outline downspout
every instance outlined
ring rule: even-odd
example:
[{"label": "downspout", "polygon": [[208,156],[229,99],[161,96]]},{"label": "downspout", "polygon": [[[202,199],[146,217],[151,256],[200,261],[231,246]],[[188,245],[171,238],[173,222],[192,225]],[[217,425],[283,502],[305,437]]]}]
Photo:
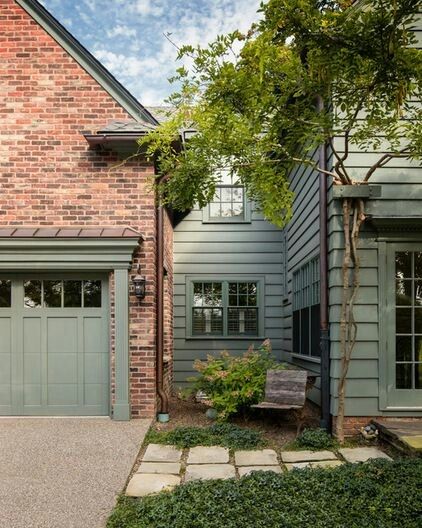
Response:
[{"label": "downspout", "polygon": [[[320,424],[327,432],[331,432],[330,392],[330,348],[329,325],[329,299],[328,276],[328,213],[327,192],[328,190],[327,177],[324,173],[319,173],[319,205],[320,227],[320,332],[321,370],[321,415]],[[319,152],[319,165],[323,170],[327,170],[327,145],[325,143],[321,145]],[[323,99],[320,95],[317,102],[319,111],[323,111],[324,107]]]},{"label": "downspout", "polygon": [[160,399],[157,417],[159,422],[169,422],[169,400],[164,388],[163,360],[164,356],[164,208],[157,195],[156,216],[156,309],[157,318],[156,331],[156,378],[157,394]]}]

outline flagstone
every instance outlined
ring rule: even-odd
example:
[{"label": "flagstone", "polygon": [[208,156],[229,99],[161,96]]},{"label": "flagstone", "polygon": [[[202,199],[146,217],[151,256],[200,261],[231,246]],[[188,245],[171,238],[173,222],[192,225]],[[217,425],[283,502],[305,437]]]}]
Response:
[{"label": "flagstone", "polygon": [[126,490],[126,496],[141,497],[160,492],[164,490],[172,490],[176,485],[180,484],[181,480],[179,476],[172,475],[150,474],[144,474],[136,473],[131,479]]},{"label": "flagstone", "polygon": [[142,462],[140,466],[137,471],[137,473],[162,474],[173,474],[177,475],[180,473],[181,465],[179,462]]},{"label": "flagstone", "polygon": [[306,462],[310,461],[331,460],[335,460],[337,459],[336,455],[332,452],[327,450],[323,451],[317,451],[304,450],[300,451],[286,451],[281,453],[281,457],[283,462],[287,463]]},{"label": "flagstone", "polygon": [[271,449],[263,449],[265,450],[248,451],[244,450],[235,452],[235,466],[271,466],[278,465],[278,461],[276,452]]},{"label": "flagstone", "polygon": [[185,481],[199,480],[220,479],[224,479],[235,478],[236,475],[234,466],[230,464],[195,464],[186,466]]},{"label": "flagstone", "polygon": [[182,453],[182,449],[177,449],[175,446],[171,445],[149,444],[145,453],[142,459],[145,462],[179,462],[181,458]]},{"label": "flagstone", "polygon": [[339,449],[339,453],[343,456],[346,461],[352,463],[365,462],[371,459],[377,459],[381,458],[383,459],[392,460],[388,455],[379,449],[375,447],[359,447],[355,448],[345,448]]},{"label": "flagstone", "polygon": [[229,450],[223,447],[215,446],[198,446],[190,449],[189,452],[187,462],[189,464],[225,464],[229,462]]}]

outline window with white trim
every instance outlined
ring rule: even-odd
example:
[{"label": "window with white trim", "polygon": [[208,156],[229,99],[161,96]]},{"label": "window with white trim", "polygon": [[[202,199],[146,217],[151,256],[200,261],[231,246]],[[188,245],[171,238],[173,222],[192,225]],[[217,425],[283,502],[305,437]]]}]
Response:
[{"label": "window with white trim", "polygon": [[320,274],[319,257],[316,257],[298,269],[293,274],[293,353],[307,356],[320,357]]},{"label": "window with white trim", "polygon": [[237,176],[233,174],[228,170],[219,170],[220,179],[213,198],[203,211],[203,221],[208,222],[250,222],[250,204],[245,197],[244,187],[240,182]]}]

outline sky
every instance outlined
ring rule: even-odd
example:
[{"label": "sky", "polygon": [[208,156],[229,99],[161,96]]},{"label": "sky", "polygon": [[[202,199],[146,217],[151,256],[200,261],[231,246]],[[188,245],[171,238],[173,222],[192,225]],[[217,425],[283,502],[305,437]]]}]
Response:
[{"label": "sky", "polygon": [[244,32],[257,17],[260,0],[41,0],[42,4],[144,105],[161,105],[174,89],[168,80],[181,64],[176,61],[177,49],[164,35],[169,34],[173,43],[179,46],[184,44],[205,45],[219,34],[230,32],[236,29]]}]

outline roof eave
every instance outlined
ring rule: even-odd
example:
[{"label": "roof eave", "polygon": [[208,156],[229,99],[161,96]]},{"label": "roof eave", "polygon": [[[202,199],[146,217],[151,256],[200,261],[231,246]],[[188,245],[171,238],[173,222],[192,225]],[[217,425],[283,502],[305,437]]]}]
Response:
[{"label": "roof eave", "polygon": [[108,145],[113,144],[128,145],[136,143],[141,136],[146,135],[146,132],[138,132],[136,133],[122,133],[118,134],[114,133],[110,134],[105,133],[97,134],[83,134],[86,140],[91,148],[100,147],[104,147]]}]

